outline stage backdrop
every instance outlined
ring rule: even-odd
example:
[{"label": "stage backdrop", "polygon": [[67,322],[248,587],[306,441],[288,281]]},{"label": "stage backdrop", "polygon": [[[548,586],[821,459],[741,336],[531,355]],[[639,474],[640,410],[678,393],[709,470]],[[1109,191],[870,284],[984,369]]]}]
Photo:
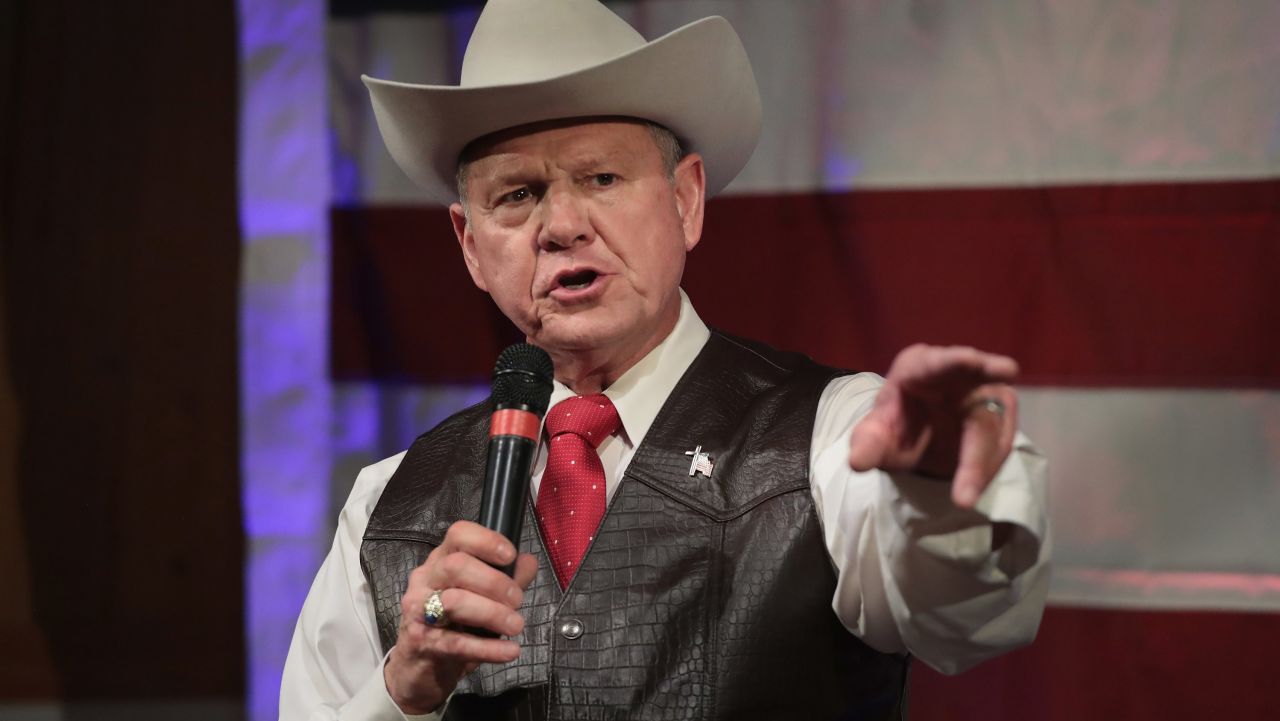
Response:
[{"label": "stage backdrop", "polygon": [[[1013,355],[1022,363],[1023,426],[1052,460],[1051,487],[1056,563],[1050,608],[1036,645],[951,680],[918,666],[912,693],[913,719],[1257,718],[1270,703],[1264,654],[1280,640],[1280,339],[1280,43],[1280,5],[1268,0],[1205,3],[1192,0],[977,3],[737,0],[657,0],[610,3],[650,39],[706,14],[726,15],[743,37],[764,96],[764,132],[757,153],[738,180],[709,204],[705,237],[690,259],[684,286],[707,323],[843,366],[883,372],[896,351],[913,341],[968,344]],[[426,204],[383,149],[359,75],[425,83],[454,83],[478,4],[333,1],[327,28],[330,246],[316,245],[331,268],[327,339],[329,382],[315,386],[327,403],[330,485],[325,518],[333,519],[359,467],[399,451],[449,412],[483,397],[491,361],[516,334],[466,275],[444,209]]]}]

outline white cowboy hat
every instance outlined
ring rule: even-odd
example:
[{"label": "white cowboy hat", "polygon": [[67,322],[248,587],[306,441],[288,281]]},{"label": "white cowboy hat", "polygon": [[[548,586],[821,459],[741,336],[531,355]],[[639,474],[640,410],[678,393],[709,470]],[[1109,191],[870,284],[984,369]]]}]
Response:
[{"label": "white cowboy hat", "polygon": [[480,16],[464,56],[460,86],[416,85],[361,76],[371,94],[376,120],[390,154],[410,178],[424,188],[431,199],[447,204],[456,199],[456,169],[460,154],[469,142],[493,132],[537,121],[592,116],[627,116],[653,121],[671,130],[688,150],[704,156],[709,196],[722,189],[741,171],[754,149],[759,135],[761,107],[758,88],[743,46],[727,20],[717,16],[696,21],[649,42],[619,17],[595,0],[489,0]]}]

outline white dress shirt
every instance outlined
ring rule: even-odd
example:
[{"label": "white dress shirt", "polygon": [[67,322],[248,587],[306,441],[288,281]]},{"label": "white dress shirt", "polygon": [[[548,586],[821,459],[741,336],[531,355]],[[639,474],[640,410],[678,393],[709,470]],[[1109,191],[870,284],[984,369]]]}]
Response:
[{"label": "white dress shirt", "polygon": [[[852,471],[847,465],[849,431],[870,408],[882,380],[874,374],[864,373],[835,379],[825,388],[816,413],[810,457],[811,488],[838,583],[831,606],[847,629],[879,652],[910,653],[943,673],[955,673],[1034,639],[1047,591],[1050,542],[1045,501],[1046,462],[1020,433],[1011,455],[971,512],[951,505],[949,484],[899,473]],[[322,565],[301,611],[282,677],[280,719],[344,719],[368,721],[439,718],[437,714],[405,716],[392,701],[382,679],[383,660],[371,595],[358,558],[362,535],[382,491],[403,458],[403,452],[362,470],[340,515],[333,547]],[[681,316],[669,337],[604,392],[618,409],[622,429],[599,446],[610,500],[631,458],[674,387],[711,335],[682,292]],[[993,523],[1012,524],[1008,540],[996,551],[991,550]],[[535,498],[545,463],[545,449],[540,448],[531,484]],[[574,394],[558,381],[552,393],[552,405]]]}]

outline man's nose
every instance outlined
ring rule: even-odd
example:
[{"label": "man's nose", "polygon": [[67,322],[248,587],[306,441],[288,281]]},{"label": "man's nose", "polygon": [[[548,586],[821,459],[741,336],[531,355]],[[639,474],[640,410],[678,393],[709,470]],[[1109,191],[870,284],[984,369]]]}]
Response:
[{"label": "man's nose", "polygon": [[538,244],[545,250],[553,250],[559,248],[567,248],[590,240],[592,233],[588,210],[584,199],[580,197],[571,189],[557,188],[548,190],[541,205],[544,220]]}]

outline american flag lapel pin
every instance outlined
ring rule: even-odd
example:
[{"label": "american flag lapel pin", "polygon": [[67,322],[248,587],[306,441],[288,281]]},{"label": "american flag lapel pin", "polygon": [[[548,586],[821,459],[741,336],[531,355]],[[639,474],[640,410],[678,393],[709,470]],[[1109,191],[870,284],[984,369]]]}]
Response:
[{"label": "american flag lapel pin", "polygon": [[692,477],[696,474],[701,473],[705,478],[710,478],[714,467],[712,459],[708,453],[702,452],[702,446],[698,445],[694,450],[685,452],[685,455],[693,456],[692,457],[688,475]]}]

